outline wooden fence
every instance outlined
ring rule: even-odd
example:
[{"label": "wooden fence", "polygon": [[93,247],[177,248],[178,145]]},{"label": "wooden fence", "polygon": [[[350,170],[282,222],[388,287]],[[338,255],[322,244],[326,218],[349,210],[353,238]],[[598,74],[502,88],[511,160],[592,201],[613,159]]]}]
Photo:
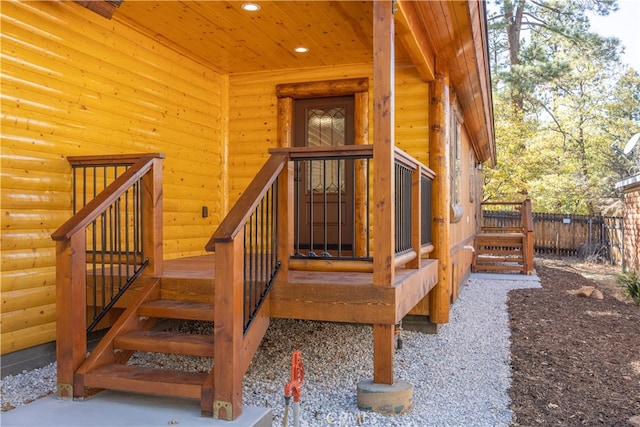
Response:
[{"label": "wooden fence", "polygon": [[[602,262],[609,262],[616,265],[622,265],[624,246],[622,217],[615,217],[534,213],[534,250],[536,254],[553,254],[561,256],[576,256]],[[484,226],[501,227],[519,227],[521,219],[520,214],[516,212],[498,211],[483,211]]]}]

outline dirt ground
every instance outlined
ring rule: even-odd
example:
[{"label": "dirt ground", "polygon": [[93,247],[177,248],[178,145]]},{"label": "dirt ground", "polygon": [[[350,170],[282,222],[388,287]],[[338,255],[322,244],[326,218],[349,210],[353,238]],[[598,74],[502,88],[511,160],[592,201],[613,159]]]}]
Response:
[{"label": "dirt ground", "polygon": [[[640,415],[640,307],[622,296],[615,277],[617,269],[604,265],[589,264],[567,259],[537,258],[535,264],[536,271],[542,282],[542,289],[511,290],[508,302],[512,340],[512,385],[510,391],[515,426],[555,425],[570,426],[627,426],[630,418]],[[603,293],[603,299],[577,296],[574,292],[584,286],[594,286]]]}]

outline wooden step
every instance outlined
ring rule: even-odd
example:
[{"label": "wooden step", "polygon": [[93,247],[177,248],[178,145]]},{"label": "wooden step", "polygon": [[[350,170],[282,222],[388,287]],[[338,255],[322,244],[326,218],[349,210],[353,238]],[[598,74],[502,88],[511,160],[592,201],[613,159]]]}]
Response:
[{"label": "wooden step", "polygon": [[482,257],[480,256],[476,258],[476,264],[483,264],[487,263],[491,264],[504,263],[514,263],[523,264],[524,261],[522,256],[518,257]]},{"label": "wooden step", "polygon": [[488,246],[507,246],[522,245],[524,239],[524,235],[520,233],[481,233],[476,236],[475,242],[477,246],[483,245]]},{"label": "wooden step", "polygon": [[104,365],[84,375],[84,387],[108,389],[167,396],[200,399],[202,386],[207,377],[208,372],[186,372],[167,369],[148,368],[144,367],[124,365]]},{"label": "wooden step", "polygon": [[189,355],[194,356],[213,357],[214,353],[214,347],[213,336],[208,335],[186,334],[182,334],[165,331],[133,331],[119,336],[114,339],[114,348],[119,349],[137,351],[165,353]]},{"label": "wooden step", "polygon": [[523,233],[523,231],[522,227],[490,227],[483,226],[481,229],[482,233]]},{"label": "wooden step", "polygon": [[172,301],[173,300],[158,300],[149,302],[140,306],[138,312],[140,316],[145,316],[157,318],[161,318],[210,321],[214,321],[214,308],[213,304],[200,302]]},{"label": "wooden step", "polygon": [[513,271],[524,272],[524,266],[518,265],[506,265],[484,264],[479,265],[474,265],[474,272],[481,271],[490,271],[494,272],[509,271]]},{"label": "wooden step", "polygon": [[522,250],[521,248],[509,250],[501,249],[500,250],[494,249],[487,249],[481,248],[476,250],[476,255],[479,256],[487,255],[502,256],[517,256],[522,257]]}]

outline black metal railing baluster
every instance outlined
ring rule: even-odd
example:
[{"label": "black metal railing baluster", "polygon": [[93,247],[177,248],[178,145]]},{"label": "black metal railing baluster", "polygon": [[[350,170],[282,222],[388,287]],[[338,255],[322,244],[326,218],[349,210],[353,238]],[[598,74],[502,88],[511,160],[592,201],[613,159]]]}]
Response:
[{"label": "black metal railing baluster", "polygon": [[244,305],[244,331],[246,332],[265,299],[281,264],[277,257],[277,242],[275,238],[277,234],[278,213],[276,201],[278,180],[276,179],[256,207],[244,226]]},{"label": "black metal railing baluster", "polygon": [[432,193],[432,180],[423,176],[421,178],[421,201],[422,205],[421,210],[422,213],[421,218],[421,244],[424,245],[432,243],[431,227],[432,217],[431,197]]}]

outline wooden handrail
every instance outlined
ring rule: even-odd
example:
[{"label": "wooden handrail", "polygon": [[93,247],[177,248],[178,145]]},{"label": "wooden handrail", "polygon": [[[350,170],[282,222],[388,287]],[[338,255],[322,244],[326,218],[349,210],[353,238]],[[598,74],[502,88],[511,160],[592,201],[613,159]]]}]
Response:
[{"label": "wooden handrail", "polygon": [[421,174],[430,178],[435,178],[435,172],[409,154],[397,147],[394,147],[394,160],[413,170],[420,170]]},{"label": "wooden handrail", "polygon": [[285,154],[292,160],[297,160],[321,158],[326,159],[336,158],[338,159],[348,157],[373,157],[373,145],[344,145],[346,146],[328,147],[302,147],[280,148],[273,148],[268,151],[272,154]]},{"label": "wooden handrail", "polygon": [[88,166],[99,165],[122,164],[132,164],[141,159],[148,159],[155,158],[164,159],[166,154],[160,153],[147,153],[137,154],[132,154],[107,155],[103,156],[68,156],[67,161],[73,166],[84,165]]},{"label": "wooden handrail", "polygon": [[116,200],[134,183],[147,173],[153,166],[153,157],[146,157],[138,160],[128,169],[105,188],[103,192],[89,202],[72,217],[56,230],[51,236],[54,241],[61,241],[69,239],[76,232],[85,228],[90,224],[110,205]]},{"label": "wooden handrail", "polygon": [[288,160],[287,156],[281,153],[276,153],[271,156],[263,166],[247,189],[245,190],[236,203],[221,223],[205,247],[206,251],[214,251],[215,247],[215,242],[231,242],[244,226],[247,220],[280,173]]}]

